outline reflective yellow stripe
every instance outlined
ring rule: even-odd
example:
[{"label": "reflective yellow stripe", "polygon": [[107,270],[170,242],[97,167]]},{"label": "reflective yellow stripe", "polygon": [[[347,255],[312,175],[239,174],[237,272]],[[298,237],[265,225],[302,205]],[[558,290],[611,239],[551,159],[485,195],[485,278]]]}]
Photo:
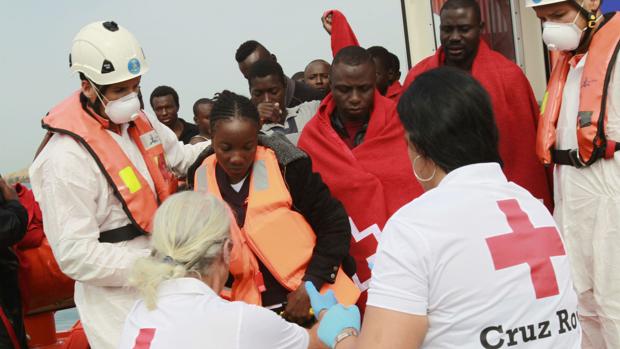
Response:
[{"label": "reflective yellow stripe", "polygon": [[544,96],[543,99],[540,110],[541,116],[542,117],[545,111],[548,99],[549,92],[547,91],[546,91]]},{"label": "reflective yellow stripe", "polygon": [[129,189],[130,193],[134,193],[140,190],[142,186],[131,166],[128,166],[119,171],[119,175],[123,181],[126,187]]}]

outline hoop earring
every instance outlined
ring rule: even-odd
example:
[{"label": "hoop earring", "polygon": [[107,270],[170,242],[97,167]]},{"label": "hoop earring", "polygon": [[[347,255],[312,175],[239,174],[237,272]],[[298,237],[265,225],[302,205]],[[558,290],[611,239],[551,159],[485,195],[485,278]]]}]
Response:
[{"label": "hoop earring", "polygon": [[416,164],[417,160],[422,156],[420,155],[419,155],[414,159],[413,164],[413,169],[414,175],[418,181],[423,182],[427,182],[431,181],[434,177],[436,173],[436,166],[433,171],[433,172],[430,177],[426,178],[422,178],[417,174],[416,169]]}]

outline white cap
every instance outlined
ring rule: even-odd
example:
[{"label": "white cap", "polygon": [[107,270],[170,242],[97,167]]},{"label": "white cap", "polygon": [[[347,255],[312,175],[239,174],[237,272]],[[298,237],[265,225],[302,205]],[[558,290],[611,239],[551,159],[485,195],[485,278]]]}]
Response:
[{"label": "white cap", "polygon": [[148,66],[142,48],[136,39],[129,31],[112,21],[90,23],[82,28],[73,40],[70,56],[70,67],[72,72],[81,72],[96,84],[101,85],[108,85],[129,80],[142,75],[148,71]]},{"label": "white cap", "polygon": [[568,0],[525,0],[525,6],[529,8],[530,7],[535,7],[552,4],[566,1]]}]

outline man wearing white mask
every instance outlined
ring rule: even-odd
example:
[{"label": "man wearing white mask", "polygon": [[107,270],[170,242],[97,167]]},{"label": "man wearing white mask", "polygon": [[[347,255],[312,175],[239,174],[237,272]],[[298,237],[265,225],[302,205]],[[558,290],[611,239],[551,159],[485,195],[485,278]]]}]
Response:
[{"label": "man wearing white mask", "polygon": [[149,254],[149,235],[152,216],[159,205],[176,190],[176,179],[173,173],[182,176],[208,142],[185,146],[178,142],[174,133],[156,119],[141,112],[138,94],[141,76],[149,70],[142,48],[131,33],[113,21],[91,23],[83,28],[74,38],[70,56],[71,71],[79,73],[81,88],[56,106],[43,118],[42,123],[50,136],[30,168],[30,176],[34,193],[42,209],[46,233],[57,261],[63,272],[76,281],[74,300],[90,344],[93,349],[117,347],[125,318],[136,298],[133,291],[127,287],[128,270],[132,267],[134,260]]},{"label": "man wearing white mask", "polygon": [[616,13],[601,14],[601,0],[526,0],[526,5],[533,8],[543,23],[543,38],[549,49],[557,51],[552,72],[542,107],[537,140],[537,156],[546,164],[554,164],[555,206],[554,215],[563,234],[570,259],[575,287],[579,297],[579,313],[584,333],[583,348],[620,348],[620,152],[620,77],[618,54],[620,44],[620,15]]}]

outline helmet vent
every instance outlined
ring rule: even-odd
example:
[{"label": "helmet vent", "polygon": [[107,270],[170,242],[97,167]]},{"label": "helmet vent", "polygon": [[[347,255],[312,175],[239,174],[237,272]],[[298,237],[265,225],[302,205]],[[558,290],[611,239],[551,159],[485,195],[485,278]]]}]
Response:
[{"label": "helmet vent", "polygon": [[72,57],[70,53],[69,56],[69,67],[72,67]]},{"label": "helmet vent", "polygon": [[102,74],[109,73],[115,71],[115,69],[113,65],[110,61],[106,60],[105,59],[102,65],[101,72]]},{"label": "helmet vent", "polygon": [[113,21],[107,21],[103,23],[103,27],[112,32],[118,31],[119,29],[119,27],[117,23]]}]

